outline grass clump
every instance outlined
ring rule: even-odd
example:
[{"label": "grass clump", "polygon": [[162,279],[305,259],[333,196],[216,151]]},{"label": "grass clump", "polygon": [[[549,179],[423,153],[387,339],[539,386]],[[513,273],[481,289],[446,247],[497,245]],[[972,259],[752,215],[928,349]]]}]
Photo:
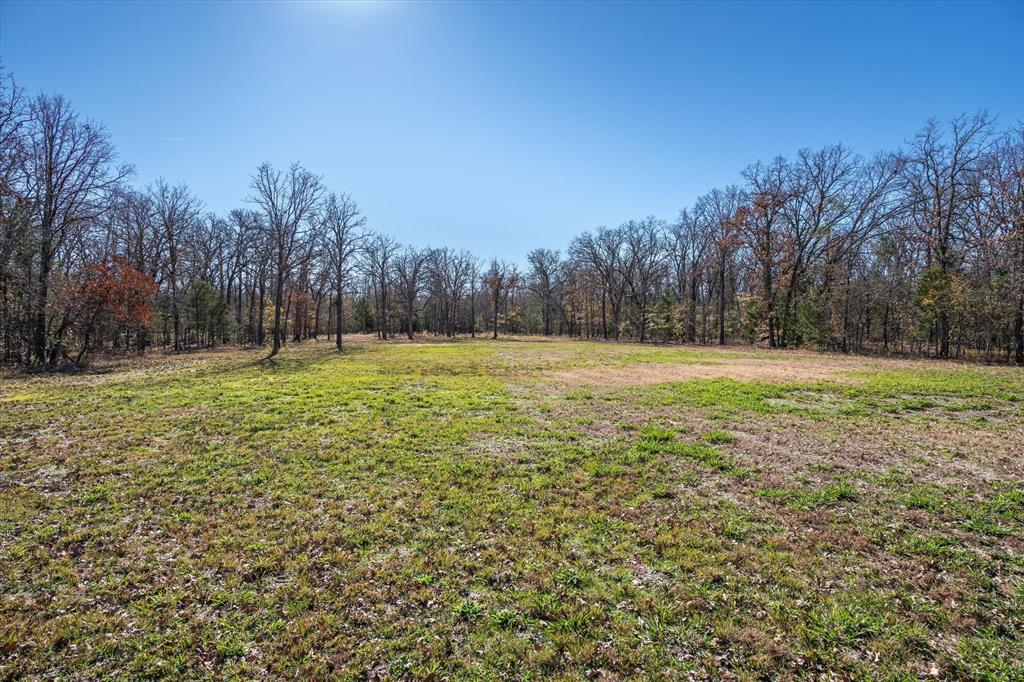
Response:
[{"label": "grass clump", "polygon": [[715,429],[704,434],[703,439],[708,443],[713,444],[729,444],[734,442],[738,439],[734,434],[728,431],[720,429]]},{"label": "grass clump", "polygon": [[835,483],[820,487],[809,486],[797,488],[769,487],[759,490],[758,494],[763,498],[784,504],[795,509],[810,510],[834,505],[840,502],[849,502],[856,501],[859,496],[856,488],[850,483],[846,481],[840,481]]}]

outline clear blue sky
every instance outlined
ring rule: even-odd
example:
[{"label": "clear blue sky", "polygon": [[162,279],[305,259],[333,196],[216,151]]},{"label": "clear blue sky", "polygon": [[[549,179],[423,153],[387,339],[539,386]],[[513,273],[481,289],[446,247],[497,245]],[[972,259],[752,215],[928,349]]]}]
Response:
[{"label": "clear blue sky", "polygon": [[187,182],[213,211],[244,205],[250,174],[263,159],[282,166],[296,160],[322,175],[331,188],[353,194],[374,227],[410,243],[469,247],[482,256],[498,254],[518,260],[533,246],[564,247],[572,234],[651,213],[669,219],[702,192],[735,181],[748,162],[840,140],[864,154],[900,145],[931,116],[943,119],[984,108],[1008,125],[1024,118],[1024,3],[556,4],[223,3],[2,3],[0,7],[0,59],[28,91],[62,93],[84,114],[107,125],[123,159],[136,164],[138,185],[162,176],[172,182]]}]

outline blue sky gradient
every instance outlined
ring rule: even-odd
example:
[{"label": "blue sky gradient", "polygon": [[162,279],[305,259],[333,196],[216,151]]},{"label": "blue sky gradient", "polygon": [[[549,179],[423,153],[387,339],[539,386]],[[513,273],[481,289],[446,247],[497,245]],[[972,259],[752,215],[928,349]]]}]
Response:
[{"label": "blue sky gradient", "polygon": [[212,211],[223,212],[246,203],[249,176],[264,159],[281,166],[297,160],[322,175],[332,189],[352,193],[372,226],[406,242],[471,248],[481,256],[500,255],[517,259],[538,245],[562,249],[577,232],[651,214],[671,220],[701,192],[736,181],[746,163],[840,140],[863,154],[896,147],[927,121],[985,108],[1007,126],[1024,119],[1024,3],[784,4],[449,3],[32,3],[0,1],[0,61],[29,92],[63,93],[85,115],[107,125],[123,159],[135,164],[137,185],[158,178],[188,183]]}]

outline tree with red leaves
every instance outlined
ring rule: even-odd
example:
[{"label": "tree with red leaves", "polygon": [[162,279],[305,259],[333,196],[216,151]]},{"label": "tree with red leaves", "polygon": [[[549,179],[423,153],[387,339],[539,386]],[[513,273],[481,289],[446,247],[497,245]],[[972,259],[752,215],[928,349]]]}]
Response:
[{"label": "tree with red leaves", "polygon": [[[133,330],[140,331],[148,327],[153,320],[153,302],[158,289],[157,283],[152,277],[131,267],[123,257],[115,256],[110,264],[96,263],[88,265],[84,268],[77,294],[78,306],[75,326],[84,339],[78,357],[74,360],[76,365],[97,340],[101,346],[109,338],[116,338],[122,331],[130,335]],[[142,353],[145,347],[140,341],[138,349]],[[136,334],[136,338],[142,339],[141,334]]]}]

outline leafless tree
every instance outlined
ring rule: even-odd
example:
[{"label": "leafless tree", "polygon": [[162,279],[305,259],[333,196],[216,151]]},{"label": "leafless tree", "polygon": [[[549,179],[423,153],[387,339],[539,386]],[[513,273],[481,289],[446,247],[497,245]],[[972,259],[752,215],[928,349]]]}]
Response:
[{"label": "leafless tree", "polygon": [[[1024,365],[1024,124],[1020,124],[1001,136],[995,147],[996,151],[984,168],[985,186],[989,191],[974,241],[980,251],[990,253],[990,269],[1007,273],[993,287],[1007,307],[1008,326],[1011,330],[1014,361]],[[997,325],[993,324],[989,335],[994,334]],[[987,284],[992,287],[992,279]]]},{"label": "leafless tree", "polygon": [[401,247],[399,243],[386,235],[380,234],[374,234],[366,242],[363,250],[365,255],[365,266],[376,296],[378,326],[377,330],[379,338],[386,340],[390,337],[389,322],[391,301],[389,294],[392,282],[392,274],[393,262]]},{"label": "leafless tree", "polygon": [[17,180],[15,176],[24,162],[25,148],[25,131],[27,127],[28,110],[22,89],[18,87],[11,76],[0,67],[0,195],[4,200],[3,207],[9,206],[7,202],[16,192]]},{"label": "leafless tree", "polygon": [[687,209],[683,209],[674,225],[670,227],[669,255],[677,291],[676,296],[678,303],[686,298],[685,311],[686,309],[684,338],[691,343],[697,341],[697,324],[698,306],[707,264],[707,260],[712,244],[711,232],[706,229],[706,221],[699,220],[695,213]]},{"label": "leafless tree", "polygon": [[324,238],[326,242],[324,248],[333,276],[335,295],[335,325],[336,347],[339,352],[343,350],[344,314],[344,295],[350,276],[357,265],[356,258],[364,244],[366,236],[363,232],[366,221],[355,202],[349,195],[331,193],[326,200],[322,214]]},{"label": "leafless tree", "polygon": [[667,257],[664,236],[665,224],[651,215],[641,220],[627,222],[619,228],[623,238],[622,254],[620,259],[621,275],[627,289],[634,313],[634,325],[638,340],[642,343],[646,340],[650,303],[665,272]]},{"label": "leafless tree", "polygon": [[586,233],[574,239],[569,246],[572,257],[584,263],[598,275],[601,285],[601,297],[600,308],[602,332],[605,339],[609,339],[609,328],[607,312],[610,307],[612,315],[611,325],[615,339],[619,339],[622,304],[625,294],[625,285],[622,275],[622,254],[623,236],[621,230],[599,227],[596,234]]},{"label": "leafless tree", "polygon": [[728,297],[729,271],[733,264],[732,261],[740,243],[737,224],[737,214],[740,208],[742,196],[740,188],[728,185],[724,190],[715,189],[699,198],[695,207],[696,214],[711,236],[715,257],[715,280],[714,287],[717,297],[718,345],[726,345],[726,312]]},{"label": "leafless tree", "polygon": [[416,303],[420,296],[423,286],[423,273],[430,249],[419,249],[409,246],[395,259],[395,268],[398,292],[403,300],[407,335],[410,340],[414,339],[414,325],[416,310]]},{"label": "leafless tree", "polygon": [[[926,269],[935,268],[934,284],[935,288],[948,289],[950,273],[958,266],[958,244],[972,192],[977,186],[974,176],[980,169],[980,162],[989,149],[993,123],[986,114],[980,113],[972,117],[957,117],[950,125],[950,139],[946,140],[939,122],[931,120],[913,140],[905,169],[907,193],[921,236],[925,243]],[[939,357],[946,358],[950,356],[950,305],[945,299],[936,308],[936,329]]]},{"label": "leafless tree", "polygon": [[558,293],[563,276],[563,265],[558,251],[547,249],[535,249],[526,256],[530,266],[530,270],[527,287],[539,298],[542,319],[543,333],[546,337],[552,334],[552,321],[557,307]]},{"label": "leafless tree", "polygon": [[259,166],[251,182],[252,200],[264,213],[263,227],[266,231],[274,266],[274,311],[273,346],[267,359],[273,358],[279,351],[283,341],[282,311],[284,304],[284,289],[309,224],[314,218],[322,192],[322,187],[319,177],[295,163],[285,172],[277,171],[268,162]]},{"label": "leafless tree", "polygon": [[482,282],[488,293],[492,316],[492,339],[498,339],[498,319],[501,306],[506,303],[510,292],[519,282],[519,272],[513,264],[495,258],[491,260],[488,269],[483,273]]},{"label": "leafless tree", "polygon": [[234,313],[235,323],[238,330],[243,329],[243,304],[245,297],[245,281],[247,265],[253,257],[260,240],[260,215],[255,211],[243,209],[235,209],[230,212],[229,219],[231,230],[230,252],[228,256],[230,264],[228,280],[229,284],[228,299],[232,298],[231,286],[234,290]]},{"label": "leafless tree", "polygon": [[115,167],[116,153],[105,129],[97,124],[82,121],[62,96],[39,95],[30,103],[28,112],[30,132],[27,137],[24,161],[25,174],[34,205],[38,213],[39,237],[39,257],[33,340],[31,347],[31,362],[37,365],[57,364],[67,324],[60,322],[55,330],[48,330],[50,279],[55,260],[72,239],[74,230],[98,218],[105,209],[105,199],[108,193],[130,174],[131,168],[126,165]]},{"label": "leafless tree", "polygon": [[[469,251],[459,251],[449,248],[435,248],[430,251],[427,260],[427,274],[431,296],[435,301],[440,332],[447,337],[454,337],[458,332],[459,307],[466,293],[467,287],[472,287],[472,280],[475,275],[477,260]],[[470,317],[474,317],[475,311],[470,310]],[[471,306],[475,299],[474,295],[471,299]]]},{"label": "leafless tree", "polygon": [[179,294],[180,282],[179,261],[182,244],[191,238],[189,232],[197,227],[202,209],[202,203],[194,196],[186,185],[170,186],[162,178],[149,191],[149,197],[167,247],[166,278],[168,285],[173,324],[173,346],[175,351],[182,350],[181,335],[181,318]]}]

